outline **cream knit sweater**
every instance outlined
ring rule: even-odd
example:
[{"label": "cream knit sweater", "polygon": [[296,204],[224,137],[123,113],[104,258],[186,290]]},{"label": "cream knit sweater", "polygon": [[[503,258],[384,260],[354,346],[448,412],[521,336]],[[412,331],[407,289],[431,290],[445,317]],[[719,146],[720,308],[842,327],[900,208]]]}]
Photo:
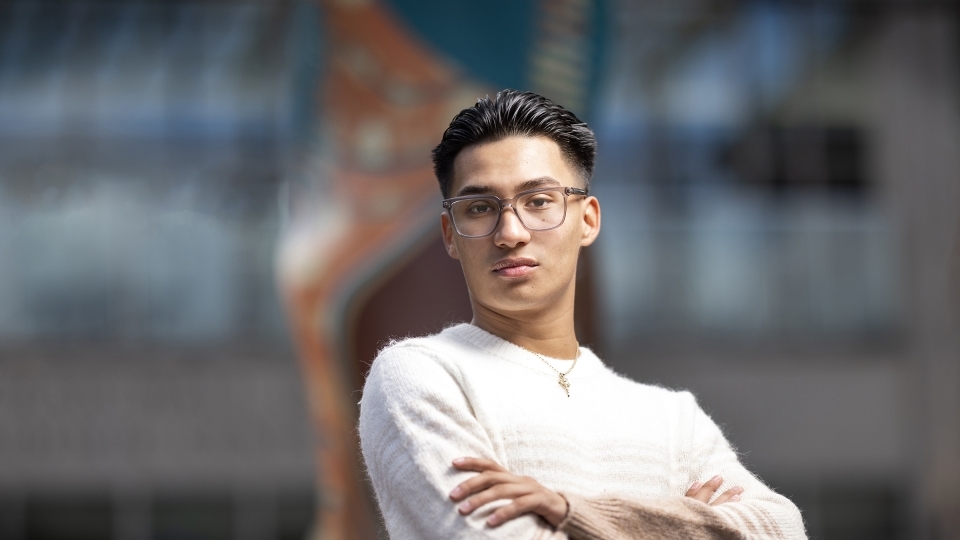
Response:
[{"label": "cream knit sweater", "polygon": [[[742,466],[716,424],[700,409],[691,394],[640,384],[615,374],[585,347],[574,370],[569,374],[570,398],[559,384],[557,374],[530,352],[469,324],[460,324],[433,336],[410,339],[385,347],[373,364],[362,395],[359,426],[363,456],[390,536],[394,539],[458,539],[462,538],[545,539],[687,538],[806,539],[800,513],[790,501],[770,490]],[[529,476],[566,497],[571,506],[567,517],[556,530],[537,516],[525,515],[492,529],[483,520],[506,500],[490,503],[464,518],[447,495],[455,486],[476,473],[453,470],[451,460],[466,456],[491,458],[515,474]],[[718,494],[736,485],[745,487],[742,500],[713,507],[683,496],[690,485],[718,474],[725,478]]]}]

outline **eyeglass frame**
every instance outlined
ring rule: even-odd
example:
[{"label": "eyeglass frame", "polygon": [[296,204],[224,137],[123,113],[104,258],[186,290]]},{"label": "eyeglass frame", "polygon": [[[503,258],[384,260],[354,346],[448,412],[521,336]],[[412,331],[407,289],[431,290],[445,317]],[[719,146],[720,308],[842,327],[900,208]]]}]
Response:
[{"label": "eyeglass frame", "polygon": [[[502,199],[494,195],[467,195],[445,199],[441,202],[448,214],[457,234],[465,238],[484,238],[494,233],[498,227],[505,209],[509,207],[513,210],[519,221],[528,231],[537,232],[558,229],[565,221],[567,210],[567,196],[572,195],[588,196],[588,189],[562,186],[548,186],[522,191],[510,198]],[[557,225],[543,229],[532,229],[525,224],[515,206],[516,202],[520,197],[536,193],[562,190],[564,205],[564,211],[563,216]],[[465,235],[460,232],[452,212],[452,205],[457,202],[465,200],[483,200],[481,199],[495,200],[498,205],[497,219],[490,232],[483,235],[475,236]]]}]

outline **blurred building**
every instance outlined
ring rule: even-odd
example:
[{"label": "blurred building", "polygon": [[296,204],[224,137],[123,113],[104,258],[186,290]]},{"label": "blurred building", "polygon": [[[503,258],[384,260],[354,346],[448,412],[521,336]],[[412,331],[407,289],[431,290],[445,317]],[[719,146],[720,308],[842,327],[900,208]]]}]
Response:
[{"label": "blurred building", "polygon": [[246,2],[25,2],[0,4],[0,539],[303,538],[313,516],[312,440],[298,372],[276,296],[273,272],[274,245],[281,226],[277,193],[296,139],[308,121],[317,66],[317,13],[309,4]]},{"label": "blurred building", "polygon": [[[722,0],[571,2],[568,12],[549,2],[493,2],[480,9],[465,3],[395,1],[382,3],[384,12],[475,93],[510,86],[538,89],[587,118],[600,144],[594,190],[603,207],[603,234],[585,256],[579,333],[616,369],[640,380],[693,390],[757,474],[801,505],[812,539],[960,539],[960,55],[960,11],[953,2],[763,2]],[[0,539],[304,538],[314,514],[315,445],[296,355],[276,292],[275,251],[291,220],[291,193],[317,183],[315,161],[338,160],[320,97],[332,57],[368,80],[382,83],[359,48],[331,51],[324,6],[365,2],[19,1],[0,4]],[[344,357],[362,366],[388,336],[433,329],[465,314],[457,267],[440,252],[430,231],[356,275],[358,290],[340,310]],[[388,173],[410,164],[382,160],[383,125],[366,123],[357,136],[359,166]],[[420,103],[402,86],[384,84],[392,105]],[[424,280],[423,264],[439,273]]]},{"label": "blurred building", "polygon": [[606,356],[618,368],[639,379],[692,389],[742,451],[746,464],[801,505],[812,538],[960,538],[960,401],[958,252],[960,237],[960,141],[958,13],[954,4],[706,2],[642,2],[620,4],[618,38],[596,122],[601,151],[595,191],[604,205],[604,229],[598,248]]}]

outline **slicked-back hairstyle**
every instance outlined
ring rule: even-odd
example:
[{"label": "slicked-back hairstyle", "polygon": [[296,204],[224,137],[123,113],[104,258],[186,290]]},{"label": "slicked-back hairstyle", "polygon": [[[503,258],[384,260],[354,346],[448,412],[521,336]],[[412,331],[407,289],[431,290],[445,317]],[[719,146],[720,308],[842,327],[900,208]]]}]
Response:
[{"label": "slicked-back hairstyle", "polygon": [[441,141],[432,153],[435,173],[444,197],[449,199],[455,160],[460,151],[469,146],[503,139],[512,136],[542,136],[554,141],[559,147],[564,158],[574,166],[588,190],[594,167],[596,148],[596,139],[592,130],[572,113],[548,99],[535,93],[506,89],[497,93],[492,101],[489,96],[479,99],[475,105],[463,110],[455,116],[444,133]]}]

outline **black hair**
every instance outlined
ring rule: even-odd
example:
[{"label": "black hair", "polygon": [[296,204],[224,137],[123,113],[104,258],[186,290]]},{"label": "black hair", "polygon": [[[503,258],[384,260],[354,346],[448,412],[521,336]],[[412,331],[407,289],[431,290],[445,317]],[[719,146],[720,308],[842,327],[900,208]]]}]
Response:
[{"label": "black hair", "polygon": [[498,92],[493,100],[487,96],[478,100],[475,106],[464,109],[454,117],[438,145],[432,152],[435,173],[444,197],[449,197],[452,182],[453,164],[460,151],[469,146],[486,142],[493,142],[511,136],[543,136],[557,143],[563,155],[577,170],[588,190],[593,171],[597,144],[593,131],[572,113],[548,99],[535,93],[508,89]]}]

